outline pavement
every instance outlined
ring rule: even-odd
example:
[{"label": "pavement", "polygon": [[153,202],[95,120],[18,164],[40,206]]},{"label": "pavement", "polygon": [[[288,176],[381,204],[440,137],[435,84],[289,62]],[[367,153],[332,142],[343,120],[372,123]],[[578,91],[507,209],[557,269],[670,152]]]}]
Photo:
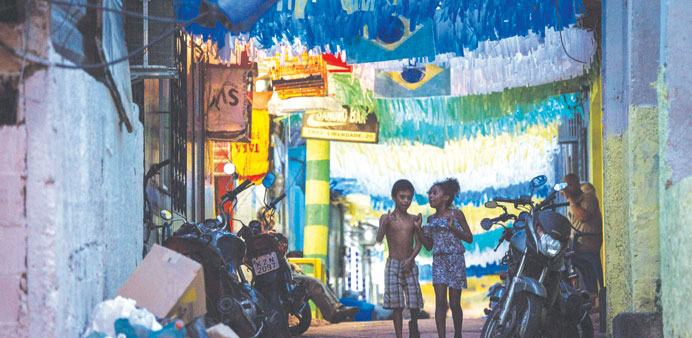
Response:
[{"label": "pavement", "polygon": [[[367,337],[371,338],[388,337],[395,337],[393,325],[392,321],[372,321],[368,322],[347,322],[336,324],[332,324],[310,328],[300,337]],[[468,318],[463,321],[462,335],[466,338],[479,338],[481,330],[485,320],[481,318]],[[437,332],[434,319],[419,320],[419,330],[422,337],[437,337]],[[591,316],[595,327],[594,338],[604,338],[606,334],[598,332],[598,314],[595,314]],[[446,322],[446,337],[454,337],[454,330],[451,318],[448,318]],[[408,321],[404,321],[404,327],[403,336],[408,338]]]}]

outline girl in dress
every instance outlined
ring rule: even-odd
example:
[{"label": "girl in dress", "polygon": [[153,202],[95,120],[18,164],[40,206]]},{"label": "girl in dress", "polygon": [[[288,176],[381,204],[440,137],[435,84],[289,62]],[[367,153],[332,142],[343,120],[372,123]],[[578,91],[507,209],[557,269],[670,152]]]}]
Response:
[{"label": "girl in dress", "polygon": [[463,315],[460,303],[461,290],[467,287],[465,257],[464,258],[465,248],[462,242],[473,243],[473,236],[462,211],[451,208],[455,197],[459,193],[460,187],[458,181],[453,178],[435,183],[428,192],[430,206],[436,210],[435,214],[428,217],[426,226],[418,226],[417,230],[422,236],[422,243],[427,250],[433,250],[432,278],[436,299],[435,321],[439,338],[445,338],[446,313],[448,309],[447,292],[449,289],[449,306],[452,312],[455,333],[454,338],[461,338]]}]

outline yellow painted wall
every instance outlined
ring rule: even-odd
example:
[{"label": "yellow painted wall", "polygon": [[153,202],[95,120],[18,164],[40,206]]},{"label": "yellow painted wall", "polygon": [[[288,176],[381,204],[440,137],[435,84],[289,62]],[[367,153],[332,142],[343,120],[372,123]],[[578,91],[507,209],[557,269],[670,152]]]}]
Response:
[{"label": "yellow painted wall", "polygon": [[[603,196],[603,125],[602,120],[603,116],[602,107],[602,77],[599,75],[592,85],[591,89],[589,107],[589,130],[588,145],[590,157],[589,166],[589,181],[594,185],[599,203],[599,207],[603,214]],[[601,261],[605,262],[605,243],[601,250]],[[603,264],[603,272],[605,277],[605,264]],[[605,226],[605,222],[601,223]]]}]

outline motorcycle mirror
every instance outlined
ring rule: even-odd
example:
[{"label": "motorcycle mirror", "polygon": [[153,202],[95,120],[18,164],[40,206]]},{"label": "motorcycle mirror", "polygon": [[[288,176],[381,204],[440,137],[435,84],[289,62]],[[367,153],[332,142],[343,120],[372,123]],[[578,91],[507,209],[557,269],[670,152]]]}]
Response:
[{"label": "motorcycle mirror", "polygon": [[493,224],[488,218],[483,218],[481,222],[481,227],[486,231],[491,229]]},{"label": "motorcycle mirror", "polygon": [[224,173],[228,175],[232,175],[236,172],[236,168],[234,164],[230,162],[228,162],[224,165],[223,169]]},{"label": "motorcycle mirror", "polygon": [[487,208],[497,208],[498,206],[497,202],[495,201],[488,201],[483,205]]},{"label": "motorcycle mirror", "polygon": [[541,186],[545,184],[547,181],[547,177],[544,175],[534,177],[531,181],[530,184],[532,188],[536,188]]},{"label": "motorcycle mirror", "polygon": [[560,182],[562,183],[557,183],[553,188],[554,191],[561,191],[567,187],[567,183],[565,182]]},{"label": "motorcycle mirror", "polygon": [[272,173],[267,173],[262,181],[262,185],[266,188],[270,188],[273,184],[276,179],[276,176]]},{"label": "motorcycle mirror", "polygon": [[165,220],[168,221],[172,220],[172,213],[168,210],[164,209],[160,211],[160,217]]}]

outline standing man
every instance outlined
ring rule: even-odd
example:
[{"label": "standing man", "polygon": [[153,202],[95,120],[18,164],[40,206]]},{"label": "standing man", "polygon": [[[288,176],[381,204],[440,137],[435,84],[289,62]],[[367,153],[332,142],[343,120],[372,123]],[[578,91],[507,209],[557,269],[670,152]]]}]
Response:
[{"label": "standing man", "polygon": [[561,193],[566,197],[570,204],[567,214],[570,221],[575,228],[582,232],[600,233],[599,235],[585,236],[580,237],[575,244],[574,251],[580,253],[590,253],[600,257],[600,251],[603,239],[602,232],[602,218],[597,197],[593,185],[589,183],[580,184],[579,178],[576,174],[570,173],[563,178],[563,181],[567,183],[567,187]]}]

